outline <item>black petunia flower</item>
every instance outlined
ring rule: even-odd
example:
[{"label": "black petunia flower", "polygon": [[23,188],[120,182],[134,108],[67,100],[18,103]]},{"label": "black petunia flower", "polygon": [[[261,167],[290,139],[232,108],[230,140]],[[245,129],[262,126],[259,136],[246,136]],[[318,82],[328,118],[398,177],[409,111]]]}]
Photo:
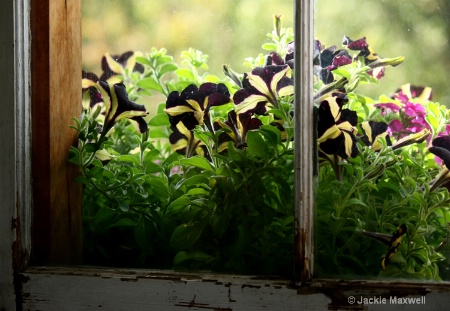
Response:
[{"label": "black petunia flower", "polygon": [[256,118],[252,118],[252,114],[246,113],[237,115],[234,110],[228,113],[228,120],[224,121],[224,122],[217,118],[214,122],[214,129],[217,131],[221,129],[227,129],[219,135],[218,140],[218,152],[220,153],[224,151],[228,148],[228,142],[232,141],[237,148],[242,148],[246,146],[246,138],[248,131],[253,130],[258,128],[262,125],[262,121]]},{"label": "black petunia flower", "polygon": [[103,71],[102,75],[100,76],[100,80],[106,81],[112,77],[118,75],[122,75],[127,68],[130,72],[135,71],[142,73],[144,72],[144,67],[140,64],[135,61],[136,53],[132,51],[128,51],[120,55],[111,55],[107,52],[102,58],[101,63],[101,67]]},{"label": "black petunia flower", "polygon": [[352,63],[352,58],[346,50],[342,49],[337,50],[336,46],[332,46],[324,49],[320,41],[316,40],[314,47],[314,57],[313,62],[315,75],[316,75],[324,82],[322,83],[328,84],[334,81],[332,70],[345,65]]},{"label": "black petunia flower", "polygon": [[[364,57],[364,65],[370,65],[370,64],[374,65],[376,61],[380,61],[382,58],[370,48],[367,42],[365,37],[355,40],[350,39],[348,36],[344,36],[343,41],[343,45],[350,49],[350,50],[359,51],[358,55],[355,57]],[[376,65],[378,66],[373,66],[373,69],[369,70],[368,74],[372,75],[374,78],[379,79],[383,77],[385,70],[384,66],[380,66]]]},{"label": "black petunia flower", "polygon": [[[192,84],[187,87],[180,93],[176,91],[170,93],[167,99],[165,111],[169,115],[169,120],[172,126],[176,126],[181,121],[190,131],[197,125],[201,125],[205,124],[205,120],[209,118],[209,111],[211,106],[218,106],[231,102],[230,94],[226,86],[221,83],[217,84],[213,83],[205,83],[198,87]],[[206,126],[210,126],[208,121]]]},{"label": "black petunia flower", "polygon": [[345,94],[337,94],[335,93],[321,102],[318,112],[318,124],[317,128],[318,134],[318,141],[320,150],[326,154],[336,154],[345,159],[349,157],[355,157],[359,151],[356,146],[357,116],[356,112],[346,109],[342,109],[342,106],[346,100]]},{"label": "black petunia flower", "polygon": [[371,147],[375,151],[380,150],[383,146],[381,142],[380,143],[380,138],[384,138],[388,146],[391,146],[391,142],[388,133],[388,124],[384,122],[369,121],[365,121],[360,124],[364,134],[361,138],[364,144]]},{"label": "black petunia flower", "polygon": [[200,140],[195,137],[193,131],[187,128],[184,123],[180,121],[176,126],[171,126],[172,132],[169,137],[169,141],[171,145],[172,150],[187,157],[190,157],[194,155],[198,155],[203,156],[210,159],[210,157],[206,145]]},{"label": "black petunia flower", "polygon": [[103,126],[102,136],[106,135],[117,122],[121,119],[127,119],[133,123],[140,133],[145,133],[148,129],[147,123],[143,118],[148,115],[144,105],[137,104],[129,100],[124,84],[120,83],[114,84],[110,84],[104,81],[98,81],[96,84],[94,81],[87,79],[83,79],[83,88],[95,87],[101,95],[105,108],[105,118]]},{"label": "black petunia flower", "polygon": [[[89,106],[89,108],[93,108],[96,105],[103,102],[103,99],[100,93],[97,89],[97,88],[92,86],[87,88],[83,88],[82,94],[83,96],[83,100],[85,99],[89,101]],[[95,83],[99,82],[99,78],[93,73],[82,70],[82,79],[85,79],[90,80]],[[84,107],[87,109],[88,107]]]},{"label": "black petunia flower", "polygon": [[447,168],[450,169],[450,136],[442,136],[435,138],[432,142],[432,147],[429,148],[429,151],[437,156],[442,159],[442,160]]},{"label": "black petunia flower", "polygon": [[244,74],[244,77],[242,82],[243,88],[239,90],[234,94],[233,99],[236,106],[236,114],[249,113],[264,114],[267,110],[266,105],[269,104],[278,109],[278,98],[294,94],[294,83],[290,76],[291,74],[291,68],[287,65],[278,66],[276,65],[270,65],[265,67],[258,67],[252,70],[252,72]]}]

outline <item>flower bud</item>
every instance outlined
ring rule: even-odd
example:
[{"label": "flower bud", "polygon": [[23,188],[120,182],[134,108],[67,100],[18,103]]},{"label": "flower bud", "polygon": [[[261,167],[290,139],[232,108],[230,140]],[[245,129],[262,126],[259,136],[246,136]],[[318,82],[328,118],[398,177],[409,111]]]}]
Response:
[{"label": "flower bud", "polygon": [[392,146],[392,149],[395,150],[414,143],[420,143],[424,141],[431,133],[429,129],[423,129],[422,131],[415,133],[409,135],[404,137],[398,141],[397,142],[397,143]]}]

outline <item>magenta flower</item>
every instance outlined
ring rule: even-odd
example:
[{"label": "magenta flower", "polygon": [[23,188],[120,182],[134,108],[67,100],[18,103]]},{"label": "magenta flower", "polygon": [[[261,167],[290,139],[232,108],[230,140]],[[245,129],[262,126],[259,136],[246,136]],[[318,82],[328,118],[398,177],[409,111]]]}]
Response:
[{"label": "magenta flower", "polygon": [[407,102],[404,106],[404,110],[406,115],[411,117],[414,116],[424,116],[426,113],[425,108],[420,104],[415,104],[411,102]]},{"label": "magenta flower", "polygon": [[392,134],[393,133],[397,133],[401,131],[403,127],[403,125],[401,121],[396,119],[396,120],[391,121],[390,125],[389,123],[389,127],[388,131],[391,136]]}]

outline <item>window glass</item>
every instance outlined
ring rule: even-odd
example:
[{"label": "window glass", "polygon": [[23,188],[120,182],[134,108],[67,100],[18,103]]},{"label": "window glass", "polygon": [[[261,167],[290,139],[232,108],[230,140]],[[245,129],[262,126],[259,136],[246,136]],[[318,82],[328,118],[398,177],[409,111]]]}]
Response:
[{"label": "window glass", "polygon": [[83,64],[84,110],[81,121],[75,127],[79,132],[79,146],[70,150],[70,160],[80,166],[82,174],[78,181],[84,184],[84,228],[85,262],[91,264],[140,267],[213,270],[223,272],[292,275],[294,234],[293,185],[293,81],[292,77],[293,37],[293,4],[292,0],[176,1],[121,1],[83,1]]},{"label": "window glass", "polygon": [[317,39],[315,55],[315,85],[318,122],[318,168],[319,183],[316,189],[316,272],[318,276],[384,277],[435,280],[448,280],[450,251],[448,247],[450,214],[448,189],[449,141],[449,94],[447,84],[449,36],[448,16],[449,6],[448,1],[427,1],[401,2],[368,0],[358,1],[346,1],[345,5],[332,0],[315,1],[315,35]]}]

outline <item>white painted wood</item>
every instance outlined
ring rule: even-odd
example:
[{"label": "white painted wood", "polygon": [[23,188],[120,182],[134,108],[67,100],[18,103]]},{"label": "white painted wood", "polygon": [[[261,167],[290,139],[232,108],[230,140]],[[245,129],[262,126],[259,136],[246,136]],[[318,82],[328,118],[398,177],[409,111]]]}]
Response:
[{"label": "white painted wood", "polygon": [[26,282],[23,287],[23,310],[44,310],[53,311],[90,310],[141,311],[156,310],[160,311],[169,310],[219,310],[223,311],[274,310],[324,310],[329,300],[321,294],[313,294],[305,296],[296,295],[296,290],[288,287],[289,282],[281,280],[262,280],[239,276],[231,276],[167,273],[158,272],[154,273],[138,271],[118,272],[111,270],[102,271],[94,268],[91,272],[84,270],[79,272],[71,271],[69,275],[65,275],[63,270],[53,274],[52,270],[46,271],[33,271],[39,273],[25,273]]},{"label": "white painted wood", "polygon": [[15,157],[16,165],[16,238],[16,253],[17,251],[16,269],[23,268],[28,261],[31,250],[32,195],[31,178],[31,112],[30,89],[30,55],[29,18],[30,14],[29,9],[29,0],[22,0],[18,1],[14,1],[15,31],[15,59],[14,63],[15,67],[15,135],[16,153]]},{"label": "white painted wood", "polygon": [[[0,106],[0,196],[0,310],[15,310],[15,299],[13,283],[14,279],[13,272],[14,267],[21,264],[13,257],[16,250],[23,250],[22,254],[27,253],[30,244],[29,233],[30,190],[29,185],[30,162],[29,157],[29,122],[28,67],[28,1],[16,1],[8,0],[2,2],[0,13],[0,92],[2,99]],[[17,234],[25,233],[24,238],[16,240]],[[24,217],[19,219],[18,214]]]},{"label": "white painted wood", "polygon": [[294,67],[295,97],[294,101],[295,107],[294,117],[295,121],[295,139],[294,143],[295,161],[295,214],[295,220],[296,278],[298,284],[308,281],[314,273],[314,241],[314,217],[314,203],[313,180],[314,151],[312,147],[315,143],[314,136],[313,102],[313,16],[314,0],[295,0],[295,40],[296,44],[294,57],[295,63]]},{"label": "white painted wood", "polygon": [[[21,275],[24,281],[22,290],[23,310],[69,311],[74,310],[137,310],[218,310],[222,311],[255,310],[411,310],[446,310],[450,302],[450,284],[432,283],[407,283],[383,281],[360,281],[316,280],[304,287],[293,287],[291,281],[248,276],[207,274],[203,273],[181,273],[166,271],[123,270],[95,268],[63,268],[37,267],[29,269]],[[418,298],[421,304],[398,305],[391,302],[391,298]],[[350,295],[359,300],[363,298],[379,298],[374,304],[357,305],[348,303]]]}]

